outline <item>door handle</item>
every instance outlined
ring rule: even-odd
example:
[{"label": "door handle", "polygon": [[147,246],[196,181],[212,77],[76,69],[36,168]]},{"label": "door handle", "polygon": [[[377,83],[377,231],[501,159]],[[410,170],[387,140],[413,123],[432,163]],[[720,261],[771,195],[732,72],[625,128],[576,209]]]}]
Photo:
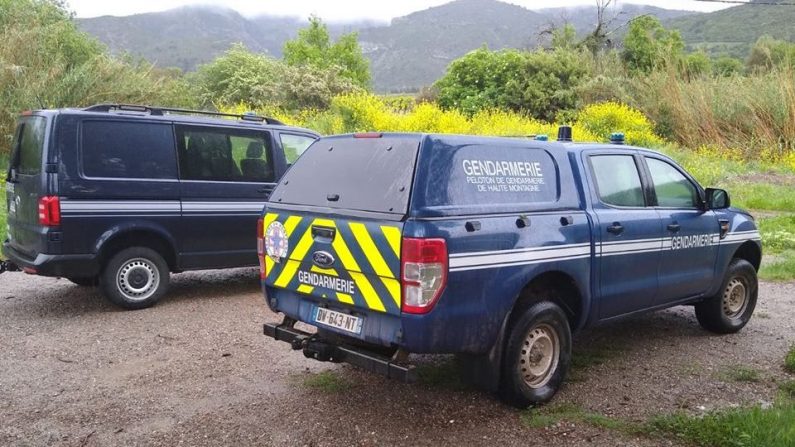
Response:
[{"label": "door handle", "polygon": [[256,191],[259,193],[268,193],[272,190],[271,189],[270,187],[263,187],[259,189]]},{"label": "door handle", "polygon": [[618,222],[614,222],[611,226],[607,227],[607,231],[612,234],[616,235],[620,235],[624,231],[624,227]]},{"label": "door handle", "polygon": [[668,225],[667,227],[668,231],[675,233],[680,231],[681,227],[678,223],[674,222],[674,223]]}]

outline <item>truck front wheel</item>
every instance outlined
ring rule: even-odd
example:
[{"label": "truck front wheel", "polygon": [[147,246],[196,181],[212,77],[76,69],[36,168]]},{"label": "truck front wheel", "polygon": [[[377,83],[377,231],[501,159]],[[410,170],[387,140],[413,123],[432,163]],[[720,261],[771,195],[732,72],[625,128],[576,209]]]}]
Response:
[{"label": "truck front wheel", "polygon": [[503,359],[502,379],[500,385],[500,393],[503,400],[516,407],[525,408],[531,405],[548,402],[557,392],[564,380],[570,366],[572,337],[567,317],[561,308],[554,303],[543,301],[529,306],[512,326]]},{"label": "truck front wheel", "polygon": [[749,262],[743,259],[733,259],[729,266],[720,291],[716,295],[696,304],[695,309],[697,320],[703,328],[709,331],[721,334],[735,333],[742,329],[749,321],[755,309],[758,293],[758,283],[756,270]]}]

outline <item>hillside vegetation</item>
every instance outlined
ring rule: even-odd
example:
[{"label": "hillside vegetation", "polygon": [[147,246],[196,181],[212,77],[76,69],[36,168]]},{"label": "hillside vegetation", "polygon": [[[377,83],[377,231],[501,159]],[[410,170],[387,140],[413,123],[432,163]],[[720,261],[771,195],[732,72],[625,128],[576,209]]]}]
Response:
[{"label": "hillside vegetation", "polygon": [[[598,10],[592,5],[564,8],[548,8],[532,11],[519,6],[495,0],[458,0],[392,20],[388,25],[363,22],[328,24],[331,36],[358,30],[361,45],[371,65],[374,90],[381,92],[415,91],[432,83],[442,75],[450,62],[484,45],[491,49],[526,49],[549,44],[549,30],[571,24],[580,38],[593,31]],[[305,22],[296,18],[266,16],[247,18],[231,10],[203,7],[186,7],[175,10],[122,17],[101,17],[78,20],[79,26],[110,47],[114,54],[128,53],[148,60],[160,67],[177,67],[185,71],[194,71],[202,64],[210,62],[236,43],[242,43],[252,51],[280,59],[284,42],[295,37]],[[646,15],[659,19],[668,28],[679,30],[689,50],[702,49],[713,56],[727,55],[744,60],[759,37],[768,35],[780,40],[794,40],[795,6],[741,5],[710,13],[674,10],[632,4],[619,0],[605,12],[612,46],[620,47],[631,20]]]}]

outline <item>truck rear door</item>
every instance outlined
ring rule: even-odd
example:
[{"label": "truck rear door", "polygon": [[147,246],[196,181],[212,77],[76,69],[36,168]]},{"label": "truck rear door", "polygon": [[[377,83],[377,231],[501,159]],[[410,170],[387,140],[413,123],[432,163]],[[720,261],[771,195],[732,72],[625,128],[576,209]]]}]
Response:
[{"label": "truck rear door", "polygon": [[262,225],[265,254],[263,261],[265,286],[277,292],[281,290],[296,292],[316,304],[310,321],[323,324],[325,305],[330,303],[343,309],[399,315],[401,307],[400,260],[403,222],[408,210],[409,198],[420,137],[393,137],[370,134],[365,136],[326,138],[314,143],[290,170],[273,193],[267,206]]},{"label": "truck rear door", "polygon": [[46,252],[47,243],[46,236],[48,228],[41,223],[39,205],[48,205],[39,202],[48,194],[47,188],[48,182],[44,167],[46,163],[46,154],[45,149],[48,138],[50,118],[29,114],[20,118],[14,138],[7,178],[6,191],[9,247],[24,256],[34,258],[37,253]]}]

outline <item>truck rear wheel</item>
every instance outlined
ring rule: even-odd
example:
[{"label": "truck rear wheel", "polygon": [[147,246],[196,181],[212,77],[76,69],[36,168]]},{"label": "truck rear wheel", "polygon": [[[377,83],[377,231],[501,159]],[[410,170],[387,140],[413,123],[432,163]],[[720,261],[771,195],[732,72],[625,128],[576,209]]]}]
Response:
[{"label": "truck rear wheel", "polygon": [[167,290],[169,282],[169,272],[168,265],[160,254],[154,250],[144,247],[133,247],[122,250],[112,257],[105,267],[100,279],[100,284],[104,294],[109,301],[121,307],[128,309],[140,309],[150,307],[157,303]]},{"label": "truck rear wheel", "polygon": [[561,308],[553,303],[544,301],[532,305],[525,310],[516,322],[512,325],[503,359],[502,379],[500,385],[500,394],[503,400],[516,407],[525,408],[531,405],[548,402],[557,392],[564,380],[570,366],[571,354],[571,333],[567,317]]},{"label": "truck rear wheel", "polygon": [[720,334],[726,334],[735,333],[742,329],[749,321],[754,311],[758,295],[758,283],[756,270],[749,262],[743,259],[733,259],[729,266],[720,292],[695,306],[695,311],[698,322],[706,330]]}]

